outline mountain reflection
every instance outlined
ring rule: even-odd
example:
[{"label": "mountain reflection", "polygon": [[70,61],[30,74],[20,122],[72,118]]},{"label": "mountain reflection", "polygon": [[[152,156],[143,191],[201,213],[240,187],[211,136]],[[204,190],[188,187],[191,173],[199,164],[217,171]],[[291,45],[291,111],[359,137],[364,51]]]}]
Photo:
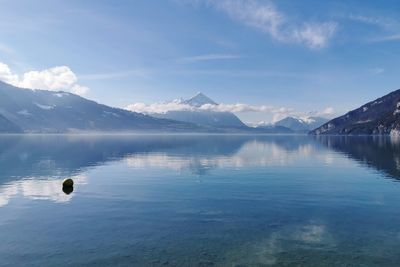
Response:
[{"label": "mountain reflection", "polygon": [[0,165],[6,167],[1,169],[0,176],[0,184],[21,178],[32,177],[38,178],[45,177],[65,177],[77,175],[87,168],[104,164],[105,162],[126,159],[131,166],[138,166],[145,165],[149,166],[170,167],[180,169],[180,160],[192,166],[191,169],[196,173],[204,173],[203,166],[207,169],[218,166],[243,166],[248,164],[261,165],[268,164],[271,158],[285,160],[289,153],[307,153],[313,148],[315,141],[305,136],[214,136],[167,135],[163,136],[4,136],[0,137]]},{"label": "mountain reflection", "polygon": [[306,157],[311,154],[315,149],[315,143],[306,137],[299,137],[286,137],[286,140],[279,137],[256,137],[237,140],[231,140],[231,145],[236,148],[229,154],[218,153],[218,144],[214,144],[214,152],[213,155],[200,153],[192,153],[191,146],[188,146],[186,151],[181,151],[182,153],[174,153],[174,151],[129,155],[125,159],[128,166],[141,169],[146,168],[167,168],[182,172],[182,171],[187,170],[196,175],[205,175],[210,171],[217,168],[228,168],[235,169],[247,167],[262,167],[274,165],[282,166],[294,161],[301,156]]},{"label": "mountain reflection", "polygon": [[207,175],[214,170],[222,168],[232,169],[251,168],[275,166],[283,167],[293,164],[301,167],[305,158],[310,162],[319,161],[323,164],[331,164],[333,159],[332,155],[326,147],[345,152],[357,160],[365,161],[370,165],[397,177],[399,173],[398,168],[400,161],[398,146],[385,139],[372,142],[368,139],[315,138],[308,136],[247,136],[243,135],[223,136],[219,135],[209,136],[204,135],[123,136],[0,136],[0,206],[6,205],[13,196],[19,195],[31,199],[43,199],[61,203],[70,201],[75,193],[62,191],[62,181],[66,178],[73,178],[76,183],[76,188],[89,182],[86,173],[89,169],[104,165],[108,162],[122,162],[127,168],[140,169],[157,168],[190,173],[197,176]]},{"label": "mountain reflection", "polygon": [[315,139],[317,140],[328,148],[342,153],[362,164],[375,169],[386,174],[391,177],[396,179],[400,179],[400,141],[398,138],[387,136],[319,136]]}]

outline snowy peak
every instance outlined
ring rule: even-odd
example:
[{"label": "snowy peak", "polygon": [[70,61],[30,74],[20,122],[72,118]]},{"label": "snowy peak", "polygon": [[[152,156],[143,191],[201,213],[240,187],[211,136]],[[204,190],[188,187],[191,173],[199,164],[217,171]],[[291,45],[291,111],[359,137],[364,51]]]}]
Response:
[{"label": "snowy peak", "polygon": [[200,106],[207,104],[216,105],[218,104],[211,99],[200,92],[193,97],[189,99],[184,101],[183,103],[187,104],[191,106],[198,107],[202,107]]},{"label": "snowy peak", "polygon": [[[224,111],[215,110],[209,109],[211,110],[200,108],[204,105],[210,105],[217,106],[218,104],[208,97],[201,93],[197,93],[195,96],[187,100],[175,100],[175,103],[180,104],[184,104],[185,108],[183,109],[170,110],[164,113],[151,114],[153,116],[159,118],[167,119],[184,122],[190,123],[202,126],[221,128],[238,128],[247,129],[248,127],[234,114],[230,112]],[[187,106],[191,106],[188,110]]]},{"label": "snowy peak", "polygon": [[306,117],[302,118],[292,117],[287,117],[275,123],[275,126],[279,126],[286,127],[295,131],[309,131],[314,129],[318,127],[327,122],[327,119],[319,117]]}]

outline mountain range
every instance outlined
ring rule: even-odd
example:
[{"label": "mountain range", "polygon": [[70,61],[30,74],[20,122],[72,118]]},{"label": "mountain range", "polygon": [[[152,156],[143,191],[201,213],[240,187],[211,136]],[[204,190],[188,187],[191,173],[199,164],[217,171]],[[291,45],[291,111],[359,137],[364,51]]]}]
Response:
[{"label": "mountain range", "polygon": [[156,118],[139,113],[132,112],[122,109],[106,106],[70,93],[39,90],[34,90],[18,88],[0,81],[0,132],[7,133],[59,133],[86,132],[107,131],[105,132],[138,131],[175,132],[205,132],[211,130],[206,127],[184,122]]},{"label": "mountain range", "polygon": [[118,133],[131,132],[147,132],[162,133],[171,132],[224,133],[286,133],[291,131],[283,127],[257,128],[249,127],[245,124],[233,113],[197,109],[206,104],[215,106],[219,104],[200,93],[189,99],[182,102],[194,109],[186,111],[172,111],[165,114],[152,114],[152,116],[100,104],[71,93],[18,88],[0,81],[0,133],[83,133],[106,132]]},{"label": "mountain range", "polygon": [[331,134],[338,135],[336,134],[351,135],[373,135],[380,134],[378,135],[390,134],[398,135],[400,132],[400,90],[397,90],[368,103],[328,122],[309,133],[318,135],[325,134]]},{"label": "mountain range", "polygon": [[100,104],[71,93],[18,88],[0,81],[0,133],[69,133],[112,132],[118,133],[129,132],[148,132],[161,133],[168,132],[227,133],[308,133],[318,135],[326,134],[361,135],[389,134],[400,135],[400,89],[381,97],[330,121],[320,117],[308,117],[304,118],[292,117],[287,117],[273,124],[250,127],[241,121],[235,114],[225,111],[220,111],[219,104],[203,94],[199,93],[190,99],[180,100],[180,104],[186,105],[189,109],[169,111],[157,114],[143,114]]}]

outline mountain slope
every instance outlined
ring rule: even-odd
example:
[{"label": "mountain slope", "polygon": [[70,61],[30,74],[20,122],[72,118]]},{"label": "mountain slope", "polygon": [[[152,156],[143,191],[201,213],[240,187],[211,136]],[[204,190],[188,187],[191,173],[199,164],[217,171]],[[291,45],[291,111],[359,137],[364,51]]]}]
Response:
[{"label": "mountain slope", "polygon": [[153,117],[116,108],[105,106],[70,93],[39,90],[20,89],[0,81],[0,120],[5,121],[1,124],[8,129],[14,124],[14,133],[18,127],[22,132],[35,133],[61,133],[89,131],[112,131],[114,132],[127,131],[204,131],[205,129],[192,124],[161,119],[153,118]]},{"label": "mountain slope", "polygon": [[198,109],[202,106],[207,104],[217,106],[218,104],[203,94],[199,92],[197,95],[187,100],[183,100],[181,103],[191,106],[194,109],[188,110],[184,110],[168,111],[164,113],[154,114],[150,115],[159,118],[169,119],[178,121],[187,122],[199,125],[211,127],[222,128],[248,128],[236,115],[230,112],[223,112]]},{"label": "mountain slope", "polygon": [[362,106],[328,122],[320,127],[310,132],[312,134],[349,134],[353,135],[372,134],[389,134],[397,133],[400,129],[400,90],[397,90]]},{"label": "mountain slope", "polygon": [[200,111],[169,111],[163,114],[152,114],[154,117],[192,123],[199,125],[224,128],[231,127],[247,127],[242,121],[233,114],[229,112]]},{"label": "mountain slope", "polygon": [[307,132],[316,128],[322,125],[328,121],[327,119],[319,117],[309,117],[305,119],[298,118],[292,117],[287,117],[275,123],[275,126],[280,126],[285,127],[297,132]]},{"label": "mountain slope", "polygon": [[14,124],[4,117],[5,116],[0,115],[0,133],[17,133],[21,132],[21,130],[18,126]]}]

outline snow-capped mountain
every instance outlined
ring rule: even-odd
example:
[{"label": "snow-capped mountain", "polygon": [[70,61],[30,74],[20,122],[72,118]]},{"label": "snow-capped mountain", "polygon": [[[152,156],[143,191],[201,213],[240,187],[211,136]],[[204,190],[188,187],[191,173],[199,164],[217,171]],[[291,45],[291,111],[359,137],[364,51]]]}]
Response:
[{"label": "snow-capped mountain", "polygon": [[149,114],[152,116],[159,118],[169,119],[179,121],[193,123],[199,125],[220,128],[248,128],[236,115],[230,112],[215,111],[207,109],[202,109],[202,106],[207,105],[218,106],[218,104],[214,101],[200,92],[193,97],[187,100],[175,100],[174,103],[179,103],[184,105],[188,105],[191,109],[181,110],[171,110],[164,113],[159,113]]},{"label": "snow-capped mountain", "polygon": [[155,118],[150,116],[100,104],[70,93],[39,90],[34,90],[18,88],[0,81],[0,132],[55,133],[59,133],[89,131],[153,131],[161,132],[166,131],[197,131],[201,132],[207,130],[197,125],[188,123]]},{"label": "snow-capped mountain", "polygon": [[306,117],[302,118],[292,117],[287,117],[279,121],[274,124],[276,126],[280,126],[285,127],[297,132],[308,132],[314,129],[319,127],[328,121],[328,119],[320,117]]},{"label": "snow-capped mountain", "polygon": [[194,107],[200,107],[207,104],[214,105],[219,105],[211,99],[200,92],[193,97],[187,100],[182,100],[182,103],[187,104]]}]

